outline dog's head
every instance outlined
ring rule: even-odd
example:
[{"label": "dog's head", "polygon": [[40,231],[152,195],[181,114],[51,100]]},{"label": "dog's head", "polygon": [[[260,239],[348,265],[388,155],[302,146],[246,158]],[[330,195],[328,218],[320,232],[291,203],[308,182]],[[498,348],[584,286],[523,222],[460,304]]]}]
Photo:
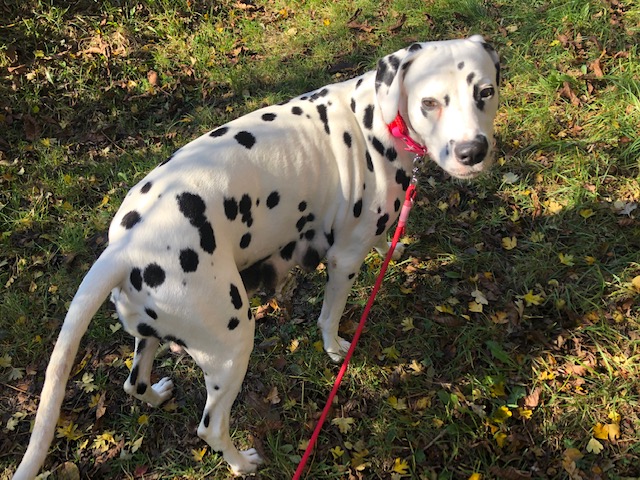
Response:
[{"label": "dog's head", "polygon": [[385,122],[389,125],[399,113],[407,125],[411,138],[427,147],[429,154],[445,171],[457,178],[473,178],[492,164],[493,123],[498,107],[498,90],[500,79],[499,59],[496,51],[477,34],[467,39],[420,43],[415,43],[409,47],[382,58],[378,63],[376,78],[376,97]]}]

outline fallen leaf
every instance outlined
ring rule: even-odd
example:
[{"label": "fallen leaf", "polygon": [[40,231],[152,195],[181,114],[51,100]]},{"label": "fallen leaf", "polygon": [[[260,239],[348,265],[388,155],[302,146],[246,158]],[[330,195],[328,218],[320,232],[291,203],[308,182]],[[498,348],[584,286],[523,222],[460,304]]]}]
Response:
[{"label": "fallen leaf", "polygon": [[505,237],[501,239],[502,247],[506,250],[513,250],[517,245],[517,238],[514,236],[510,237]]},{"label": "fallen leaf", "polygon": [[523,402],[523,407],[530,409],[536,408],[539,404],[540,399],[541,387],[536,387],[530,394],[524,397]]},{"label": "fallen leaf", "polygon": [[399,458],[396,458],[394,461],[393,472],[397,473],[401,475],[407,475],[408,473],[409,466],[407,461]]},{"label": "fallen leaf", "polygon": [[352,426],[355,422],[355,419],[351,417],[337,417],[331,420],[332,425],[336,425],[339,429],[342,434],[346,434],[351,430]]},{"label": "fallen leaf", "polygon": [[592,437],[589,441],[586,447],[587,452],[597,454],[601,453],[601,452],[604,448],[604,447],[601,442]]}]

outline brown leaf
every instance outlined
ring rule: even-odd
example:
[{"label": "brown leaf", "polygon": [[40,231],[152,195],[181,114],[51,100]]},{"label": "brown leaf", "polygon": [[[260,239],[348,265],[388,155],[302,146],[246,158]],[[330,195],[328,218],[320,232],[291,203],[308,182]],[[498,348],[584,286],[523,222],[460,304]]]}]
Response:
[{"label": "brown leaf", "polygon": [[97,403],[96,408],[96,420],[99,420],[106,413],[105,400],[105,392],[103,392],[100,397]]},{"label": "brown leaf", "polygon": [[403,13],[398,20],[394,25],[389,28],[390,32],[394,32],[394,33],[400,30],[404,24],[406,20],[407,16]]},{"label": "brown leaf", "polygon": [[597,78],[602,78],[604,75],[600,63],[600,58],[599,58],[591,62],[589,66],[592,71]]},{"label": "brown leaf", "polygon": [[580,106],[581,103],[579,99],[573,91],[570,86],[569,82],[565,81],[563,83],[563,87],[559,92],[561,96],[568,99],[573,106]]},{"label": "brown leaf", "polygon": [[157,86],[158,84],[158,73],[153,70],[151,70],[147,72],[147,78],[151,86]]},{"label": "brown leaf", "polygon": [[531,478],[531,473],[518,470],[514,467],[510,467],[502,468],[495,466],[496,467],[491,467],[490,471],[494,478],[499,478],[505,480],[525,480]]},{"label": "brown leaf", "polygon": [[530,394],[524,397],[523,402],[523,407],[530,409],[536,408],[539,404],[541,389],[540,387],[536,387]]},{"label": "brown leaf", "polygon": [[37,123],[35,119],[31,115],[27,114],[23,116],[23,123],[25,135],[25,138],[30,141],[34,141],[40,136],[41,132],[41,127]]}]

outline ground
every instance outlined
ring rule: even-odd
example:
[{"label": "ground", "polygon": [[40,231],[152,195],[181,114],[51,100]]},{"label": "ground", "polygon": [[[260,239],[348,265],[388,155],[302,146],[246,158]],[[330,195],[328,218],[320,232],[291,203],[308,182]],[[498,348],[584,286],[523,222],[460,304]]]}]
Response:
[{"label": "ground", "polygon": [[[244,113],[374,68],[376,59],[411,42],[484,34],[504,59],[501,107],[496,124],[497,164],[491,173],[472,183],[455,181],[427,163],[421,171],[418,200],[408,223],[406,256],[392,264],[310,464],[308,478],[527,479],[619,479],[640,477],[640,304],[640,223],[638,219],[640,139],[640,8],[631,0],[546,0],[310,1],[256,0],[119,2],[25,0],[0,4],[0,289],[0,478],[9,478],[24,451],[48,358],[70,299],[87,269],[104,248],[108,224],[130,186],[187,140]],[[189,358],[168,348],[157,359],[157,378],[170,374],[177,386],[174,400],[157,411],[125,395],[122,388],[131,360],[132,341],[121,329],[107,303],[94,320],[78,354],[57,434],[44,469],[58,478],[228,478],[228,467],[195,434],[206,395],[201,374]],[[233,409],[232,436],[239,445],[255,446],[267,460],[256,479],[290,479],[339,368],[322,351],[316,326],[325,274],[321,265],[315,273],[294,272],[280,299],[254,298],[257,321],[256,347],[241,394]],[[373,252],[362,267],[343,320],[344,336],[352,334],[382,261]]]}]

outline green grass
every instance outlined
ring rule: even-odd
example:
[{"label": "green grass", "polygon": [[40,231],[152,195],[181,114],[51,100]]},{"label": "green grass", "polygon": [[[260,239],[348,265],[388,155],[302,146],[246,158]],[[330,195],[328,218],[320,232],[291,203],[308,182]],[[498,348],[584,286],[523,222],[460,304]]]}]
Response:
[{"label": "green grass", "polygon": [[[66,309],[84,273],[103,248],[109,222],[128,189],[179,146],[203,132],[251,110],[374,68],[377,58],[411,42],[483,33],[502,54],[504,79],[497,123],[497,164],[492,173],[473,183],[457,183],[429,164],[422,169],[418,203],[409,221],[407,255],[390,269],[330,418],[353,418],[348,432],[330,421],[323,429],[307,478],[367,478],[466,479],[476,472],[486,478],[635,478],[640,476],[640,289],[631,281],[640,275],[640,225],[635,204],[640,203],[640,7],[630,0],[484,0],[286,2],[244,1],[55,2],[28,0],[0,7],[0,397],[0,478],[9,478],[25,448],[48,358]],[[205,399],[203,376],[188,357],[164,351],[157,361],[159,376],[170,375],[176,383],[175,401],[156,411],[126,396],[122,390],[133,341],[116,327],[112,306],[106,304],[95,318],[78,355],[78,366],[68,385],[61,426],[76,426],[76,434],[54,440],[45,468],[59,476],[65,462],[73,462],[87,478],[227,478],[228,468],[209,448],[199,462],[193,456],[206,446],[195,433]],[[294,275],[292,294],[258,320],[255,354],[233,414],[232,433],[237,445],[256,446],[268,460],[256,478],[290,479],[338,369],[317,347],[320,336],[314,324],[320,308],[324,272]],[[357,322],[381,263],[373,253],[363,266],[343,318],[347,332]],[[614,438],[593,440],[596,425],[618,425],[620,435]],[[479,290],[487,300],[481,312],[473,311]]]}]

